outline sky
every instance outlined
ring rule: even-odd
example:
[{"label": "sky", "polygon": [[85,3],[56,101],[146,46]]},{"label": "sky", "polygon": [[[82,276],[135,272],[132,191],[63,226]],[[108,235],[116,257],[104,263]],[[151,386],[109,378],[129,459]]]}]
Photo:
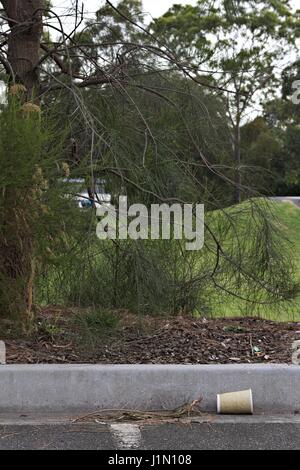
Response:
[{"label": "sky", "polygon": [[[157,17],[161,15],[167,11],[174,3],[187,4],[196,4],[196,0],[143,0],[144,9],[145,13],[149,13],[153,17]],[[104,4],[104,0],[83,0],[85,7],[85,11],[91,14],[97,10],[100,6]],[[57,8],[57,11],[65,9],[69,7],[71,3],[71,0],[52,0],[53,5]],[[117,0],[113,0],[112,3],[117,4]]]},{"label": "sky", "polygon": [[[158,17],[165,13],[174,3],[183,4],[196,4],[198,0],[142,0],[144,7],[145,17],[144,19],[146,23],[151,22],[152,18]],[[73,29],[74,23],[74,19],[63,15],[68,13],[68,9],[74,2],[74,0],[52,0],[52,3],[57,13],[61,15],[66,31]],[[93,18],[95,13],[105,2],[105,0],[79,0],[79,4],[84,3],[85,15],[86,18]],[[300,8],[300,0],[291,0],[291,4],[295,9]],[[119,0],[111,0],[113,4],[117,4]]]},{"label": "sky", "polygon": [[[174,3],[185,4],[196,4],[198,0],[143,0],[144,11],[148,13],[153,17],[157,17],[161,15],[167,11]],[[104,3],[104,0],[82,0],[85,6],[85,10],[90,12],[94,12],[98,9],[100,5]],[[52,0],[54,7],[64,8],[69,7],[73,0]],[[300,8],[300,0],[292,0],[291,3],[296,8]],[[113,0],[112,3],[118,3],[118,0]]]}]

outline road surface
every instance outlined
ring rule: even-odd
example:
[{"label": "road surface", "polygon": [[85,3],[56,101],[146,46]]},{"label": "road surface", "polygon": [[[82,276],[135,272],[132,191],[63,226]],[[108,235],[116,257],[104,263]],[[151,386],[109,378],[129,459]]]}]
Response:
[{"label": "road surface", "polygon": [[275,201],[282,202],[289,202],[295,205],[300,208],[300,197],[296,196],[292,197],[293,196],[288,196],[284,197],[272,197],[271,199]]},{"label": "road surface", "polygon": [[300,449],[300,417],[296,415],[289,417],[285,416],[271,417],[260,416],[246,417],[218,417],[208,420],[203,419],[189,424],[179,423],[172,423],[149,425],[139,425],[135,423],[115,423],[111,424],[83,423],[73,424],[64,420],[60,422],[38,419],[34,420],[22,419],[16,420],[0,419],[0,450],[56,450],[60,449],[73,450],[213,450],[217,450],[280,449]]}]

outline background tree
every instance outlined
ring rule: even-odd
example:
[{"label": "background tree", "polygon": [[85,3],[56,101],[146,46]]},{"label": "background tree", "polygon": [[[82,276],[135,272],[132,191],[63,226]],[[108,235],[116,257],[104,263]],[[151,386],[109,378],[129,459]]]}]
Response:
[{"label": "background tree", "polygon": [[175,5],[164,15],[153,23],[152,28],[158,34],[186,60],[195,75],[205,75],[209,81],[213,81],[222,87],[228,88],[233,93],[227,93],[228,113],[231,121],[233,154],[235,163],[235,201],[240,203],[242,191],[242,175],[247,169],[243,167],[241,159],[241,128],[243,121],[265,96],[273,92],[278,82],[278,68],[280,61],[290,54],[296,39],[299,35],[299,19],[291,9],[289,1],[241,1],[229,0],[215,1],[199,0],[196,6],[187,6]]},{"label": "background tree", "polygon": [[300,105],[293,102],[292,97],[295,91],[293,84],[300,76],[299,60],[284,69],[282,73],[282,80],[281,95],[275,99],[267,101],[264,105],[264,116],[268,126],[281,142],[281,151],[276,160],[276,164],[275,168],[277,177],[276,179],[277,183],[274,191],[279,195],[297,195],[300,190],[299,148],[300,142]]}]

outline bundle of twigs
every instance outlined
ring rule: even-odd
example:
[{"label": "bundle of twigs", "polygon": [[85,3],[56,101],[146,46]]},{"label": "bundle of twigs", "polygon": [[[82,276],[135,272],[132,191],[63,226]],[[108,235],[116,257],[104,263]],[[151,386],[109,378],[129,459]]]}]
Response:
[{"label": "bundle of twigs", "polygon": [[197,416],[201,416],[201,412],[199,406],[202,400],[202,396],[200,398],[192,401],[191,403],[185,404],[173,410],[147,411],[123,409],[119,410],[107,409],[94,412],[76,418],[72,421],[73,423],[80,422],[97,422],[95,423],[111,421],[150,421],[148,420],[162,421],[173,420]]}]

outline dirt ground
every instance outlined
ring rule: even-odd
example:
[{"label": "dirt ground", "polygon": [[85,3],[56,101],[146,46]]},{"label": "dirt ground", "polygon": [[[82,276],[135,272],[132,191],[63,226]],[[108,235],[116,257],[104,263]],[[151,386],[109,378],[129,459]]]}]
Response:
[{"label": "dirt ground", "polygon": [[39,329],[29,338],[15,338],[9,335],[5,338],[0,332],[0,338],[6,341],[8,363],[129,363],[133,364],[146,363],[169,364],[258,363],[291,363],[293,341],[300,339],[300,323],[280,323],[254,318],[199,319],[179,317],[173,319],[146,317],[142,319],[124,312],[118,313],[118,327],[97,337],[93,335],[88,336],[72,326],[72,311],[47,308],[40,312],[40,325],[46,320],[48,326]]}]

